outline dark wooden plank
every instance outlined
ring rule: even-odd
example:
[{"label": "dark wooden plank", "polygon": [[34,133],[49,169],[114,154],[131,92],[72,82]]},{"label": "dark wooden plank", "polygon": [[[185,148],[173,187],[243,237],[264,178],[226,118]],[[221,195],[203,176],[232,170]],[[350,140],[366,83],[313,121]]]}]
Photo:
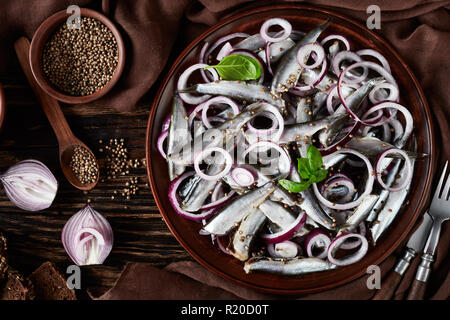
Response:
[{"label": "dark wooden plank", "polygon": [[[43,112],[37,103],[16,60],[5,74],[0,75],[0,81],[4,88],[7,99],[7,114],[6,123],[0,136],[0,168],[2,172],[18,161],[30,158],[41,160],[52,170],[59,182],[59,192],[52,207],[41,212],[33,213],[25,212],[13,206],[6,196],[3,190],[0,190],[0,231],[6,235],[9,243],[9,255],[12,266],[27,275],[45,261],[53,261],[63,271],[72,263],[66,254],[61,242],[61,231],[66,221],[90,199],[94,208],[103,214],[110,222],[114,230],[115,241],[113,250],[103,266],[83,266],[83,288],[96,287],[105,290],[113,285],[124,266],[128,262],[146,262],[159,267],[163,267],[171,262],[192,259],[173,237],[162,219],[148,186],[146,171],[143,167],[131,171],[129,175],[139,177],[140,193],[130,200],[115,195],[115,199],[110,199],[114,192],[123,188],[124,181],[122,177],[102,182],[93,190],[86,194],[72,187],[65,179],[59,166],[57,140]],[[112,138],[124,138],[131,158],[145,159],[145,138],[150,103],[148,99],[141,104],[135,113],[121,113],[111,108],[85,105],[63,105],[62,108],[74,133],[94,151],[100,163],[104,163],[105,154],[99,151],[99,139],[106,141]],[[86,292],[81,292],[80,297],[87,297]]]}]

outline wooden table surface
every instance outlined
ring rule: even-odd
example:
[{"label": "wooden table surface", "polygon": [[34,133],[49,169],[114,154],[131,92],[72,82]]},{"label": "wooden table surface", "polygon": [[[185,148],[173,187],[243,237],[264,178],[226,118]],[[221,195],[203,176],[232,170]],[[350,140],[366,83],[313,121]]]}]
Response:
[{"label": "wooden table surface", "polygon": [[[49,209],[34,213],[29,213],[15,207],[6,196],[4,190],[0,190],[0,231],[7,237],[10,265],[27,276],[43,262],[52,260],[62,271],[72,264],[61,243],[61,230],[68,219],[86,204],[88,199],[92,200],[92,206],[106,217],[111,224],[114,232],[114,248],[103,265],[82,267],[83,289],[77,293],[81,298],[86,297],[85,288],[92,287],[108,288],[113,285],[124,266],[128,262],[148,262],[160,268],[174,261],[192,259],[186,251],[176,241],[163,221],[150,191],[145,168],[132,169],[129,176],[139,176],[140,191],[132,199],[126,200],[120,196],[113,200],[114,191],[123,188],[124,180],[119,178],[99,183],[96,188],[86,194],[72,187],[64,177],[59,165],[57,140],[43,112],[25,78],[16,59],[14,59],[5,74],[0,75],[0,82],[4,88],[7,104],[7,112],[5,125],[0,135],[0,168],[1,172],[19,161],[32,158],[44,162],[54,174],[59,182],[59,189],[55,201]],[[108,141],[112,138],[124,138],[131,158],[145,159],[145,140],[147,123],[154,87],[134,113],[121,113],[107,107],[79,105],[63,105],[62,109],[75,135],[88,145],[102,163],[106,154],[99,152],[99,140]]]}]

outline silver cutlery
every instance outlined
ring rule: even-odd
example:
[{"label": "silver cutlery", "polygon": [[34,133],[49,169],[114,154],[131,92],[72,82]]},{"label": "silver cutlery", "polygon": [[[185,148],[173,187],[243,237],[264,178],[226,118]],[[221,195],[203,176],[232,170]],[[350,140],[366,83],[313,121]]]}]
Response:
[{"label": "silver cutlery", "polygon": [[435,253],[439,240],[440,232],[442,223],[450,218],[450,203],[449,199],[450,183],[450,173],[445,181],[445,186],[442,188],[443,183],[446,176],[448,161],[447,161],[440,179],[439,183],[435,192],[429,209],[429,213],[434,221],[426,244],[423,253],[420,264],[417,270],[415,278],[409,291],[407,299],[410,300],[420,300],[424,298],[428,279],[429,279],[431,272],[431,265],[434,260]]}]

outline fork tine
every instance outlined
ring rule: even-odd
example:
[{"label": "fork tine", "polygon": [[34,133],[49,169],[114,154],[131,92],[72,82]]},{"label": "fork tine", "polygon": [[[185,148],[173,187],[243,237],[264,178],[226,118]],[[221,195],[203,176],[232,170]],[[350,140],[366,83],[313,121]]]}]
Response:
[{"label": "fork tine", "polygon": [[448,166],[448,162],[447,160],[443,170],[442,174],[440,178],[439,183],[436,189],[433,199],[438,199],[440,194],[441,194],[441,190],[445,176],[446,176],[447,166]]},{"label": "fork tine", "polygon": [[446,183],[443,190],[441,197],[443,200],[447,201],[448,195],[450,188],[450,173],[447,178]]}]

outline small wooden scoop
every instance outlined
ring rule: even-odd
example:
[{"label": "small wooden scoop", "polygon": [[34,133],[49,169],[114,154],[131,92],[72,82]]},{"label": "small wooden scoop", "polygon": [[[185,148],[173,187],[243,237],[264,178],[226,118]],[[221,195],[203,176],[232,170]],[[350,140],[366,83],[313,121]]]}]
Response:
[{"label": "small wooden scoop", "polygon": [[[79,146],[85,148],[95,157],[91,150],[73,134],[62,112],[58,101],[46,94],[40,87],[35,80],[31,70],[29,59],[30,43],[28,39],[24,37],[21,37],[15,42],[14,47],[21,66],[48,119],[57,137],[59,148],[60,163],[63,173],[71,184],[75,187],[81,190],[90,190],[95,187],[99,179],[99,169],[95,183],[83,184],[74,174],[70,166],[70,162],[75,148]],[[98,163],[96,160],[97,169],[98,169]]]}]

